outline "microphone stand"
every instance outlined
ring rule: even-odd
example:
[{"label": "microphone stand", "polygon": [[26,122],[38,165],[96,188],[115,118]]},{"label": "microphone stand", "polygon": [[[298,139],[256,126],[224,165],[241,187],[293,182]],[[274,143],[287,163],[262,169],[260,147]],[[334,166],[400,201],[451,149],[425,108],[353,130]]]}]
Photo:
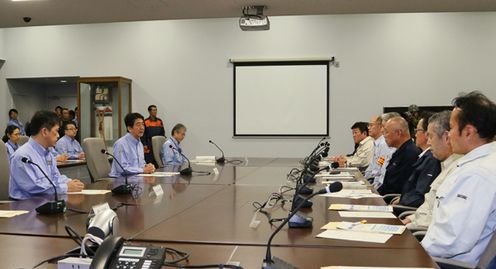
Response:
[{"label": "microphone stand", "polygon": [[33,162],[24,156],[21,160],[21,161],[25,163],[28,163],[37,167],[42,173],[45,177],[50,183],[54,189],[54,191],[55,201],[51,201],[44,204],[36,208],[36,211],[41,214],[55,214],[62,213],[66,211],[66,207],[65,200],[59,200],[58,197],[57,189],[54,183],[53,182],[43,170],[39,165]]},{"label": "microphone stand", "polygon": [[182,175],[192,175],[193,170],[192,170],[190,162],[190,160],[183,154],[174,147],[171,145],[169,145],[170,148],[177,152],[186,159],[188,163],[188,167],[181,170],[180,173]]},{"label": "microphone stand", "polygon": [[125,184],[121,185],[116,187],[111,190],[113,194],[120,195],[132,194],[133,186],[129,184],[128,183],[128,174],[124,168],[114,155],[113,155],[106,150],[104,149],[101,150],[102,153],[112,157],[113,159],[119,166],[122,170],[125,178]]},{"label": "microphone stand", "polygon": [[[275,236],[290,219],[292,217],[298,212],[298,210],[302,208],[304,202],[300,202],[289,215],[276,229],[271,235],[268,240],[267,245],[266,255],[263,261],[262,265],[262,269],[296,269],[297,267],[291,265],[276,257],[273,257],[271,253],[271,245],[272,241]],[[338,190],[332,190],[328,187],[318,191],[305,198],[304,201],[307,201],[317,195],[335,191],[340,191]],[[342,189],[342,184],[341,187]]]},{"label": "microphone stand", "polygon": [[224,164],[226,161],[225,157],[223,156],[225,156],[223,150],[215,143],[211,140],[209,140],[209,143],[213,144],[216,147],[221,151],[222,155],[220,158],[216,159],[216,162],[220,164]]}]

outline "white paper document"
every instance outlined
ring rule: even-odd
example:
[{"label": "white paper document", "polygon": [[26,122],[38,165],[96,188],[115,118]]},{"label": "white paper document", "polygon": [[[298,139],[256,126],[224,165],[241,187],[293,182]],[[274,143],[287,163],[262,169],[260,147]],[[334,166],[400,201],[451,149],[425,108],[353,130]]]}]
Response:
[{"label": "white paper document", "polygon": [[83,191],[77,192],[69,192],[66,194],[75,194],[92,195],[100,195],[112,192],[109,190],[103,190],[85,189],[81,190]]},{"label": "white paper document", "polygon": [[357,199],[364,198],[370,198],[383,197],[378,194],[372,193],[372,191],[367,189],[344,189],[338,192],[322,194],[320,196],[328,197],[343,198]]},{"label": "white paper document", "polygon": [[393,214],[389,212],[374,212],[366,211],[368,212],[354,211],[338,211],[339,215],[344,218],[395,218],[397,217]]},{"label": "white paper document", "polygon": [[175,176],[180,174],[180,172],[153,172],[155,173],[147,174],[139,174],[136,176],[147,177],[166,177]]},{"label": "white paper document", "polygon": [[366,205],[346,204],[332,204],[329,206],[329,210],[348,211],[364,211],[385,212],[393,212],[393,207],[391,206],[382,206]]},{"label": "white paper document", "polygon": [[341,230],[327,230],[317,235],[318,238],[334,239],[352,241],[368,242],[375,243],[384,243],[391,238],[391,234],[372,233],[364,232],[351,231]]},{"label": "white paper document", "polygon": [[354,177],[351,173],[347,172],[340,172],[336,174],[335,172],[321,172],[317,174],[316,173],[315,177],[324,177],[333,178],[350,177]]},{"label": "white paper document", "polygon": [[24,214],[29,213],[29,211],[21,210],[0,210],[0,218],[10,218],[15,216]]},{"label": "white paper document", "polygon": [[341,222],[336,226],[338,230],[339,229],[353,231],[362,232],[379,233],[394,234],[401,235],[405,230],[407,226],[401,225],[376,224],[372,224],[357,222]]},{"label": "white paper document", "polygon": [[[358,182],[341,182],[343,189],[367,189],[367,185],[365,185],[365,183],[361,181],[356,181]],[[322,181],[322,184],[331,184],[337,181],[341,181],[338,179],[336,180],[326,181]]]}]

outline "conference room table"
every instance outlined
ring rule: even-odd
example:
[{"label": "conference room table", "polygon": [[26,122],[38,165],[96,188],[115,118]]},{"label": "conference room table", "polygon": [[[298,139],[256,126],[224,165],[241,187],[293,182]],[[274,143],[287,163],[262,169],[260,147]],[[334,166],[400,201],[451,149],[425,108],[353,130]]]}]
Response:
[{"label": "conference room table", "polygon": [[[64,214],[52,215],[38,215],[34,209],[54,197],[35,197],[28,200],[0,204],[0,210],[28,210],[29,213],[10,218],[0,218],[0,234],[5,240],[0,240],[0,247],[4,248],[7,241],[21,238],[28,248],[30,240],[40,245],[53,246],[50,242],[54,240],[64,247],[43,248],[42,254],[33,257],[60,255],[76,244],[68,238],[64,226],[69,226],[80,234],[85,234],[88,216],[92,206],[106,202],[117,214],[120,223],[118,234],[135,243],[174,246],[190,252],[192,256],[190,263],[226,262],[226,256],[240,262],[244,268],[259,268],[265,253],[265,246],[270,235],[280,223],[269,224],[269,218],[284,218],[288,215],[294,190],[283,195],[287,202],[278,204],[267,210],[268,214],[256,213],[254,202],[264,203],[272,192],[278,192],[281,186],[294,186],[293,182],[287,180],[287,175],[292,168],[301,166],[298,159],[282,158],[237,158],[245,161],[241,164],[209,165],[192,164],[193,176],[131,176],[126,180],[135,187],[132,195],[88,195],[76,194],[60,195],[66,201],[68,209]],[[313,207],[299,212],[313,218],[313,228],[291,229],[285,226],[273,240],[273,254],[302,268],[318,268],[329,265],[380,266],[437,267],[409,231],[392,236],[385,244],[317,238],[322,226],[331,221],[360,221],[361,219],[344,219],[335,211],[328,210],[330,203],[343,203],[384,205],[384,201],[379,198],[349,199],[347,198],[313,197]],[[87,189],[106,190],[124,183],[125,178],[118,178],[111,181],[107,180],[87,185]],[[368,223],[402,224],[398,219],[367,219]],[[166,167],[158,171],[178,171],[180,167]],[[156,195],[154,188],[159,184],[164,195]],[[261,221],[257,227],[249,228],[253,219]],[[324,186],[318,183],[313,187],[316,191]],[[32,253],[38,251],[33,245]]]}]

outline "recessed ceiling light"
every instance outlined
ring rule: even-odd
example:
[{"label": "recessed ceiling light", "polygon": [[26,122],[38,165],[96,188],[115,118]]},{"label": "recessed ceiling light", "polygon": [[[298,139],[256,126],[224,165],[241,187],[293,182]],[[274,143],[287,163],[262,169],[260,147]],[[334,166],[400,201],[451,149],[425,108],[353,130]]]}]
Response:
[{"label": "recessed ceiling light", "polygon": [[67,80],[60,80],[61,83],[67,83]]}]

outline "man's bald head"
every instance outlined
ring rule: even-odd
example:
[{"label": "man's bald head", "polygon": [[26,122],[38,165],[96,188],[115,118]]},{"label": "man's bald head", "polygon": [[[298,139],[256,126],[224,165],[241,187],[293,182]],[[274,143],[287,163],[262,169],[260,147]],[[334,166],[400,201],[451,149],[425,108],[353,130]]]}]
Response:
[{"label": "man's bald head", "polygon": [[409,131],[408,122],[402,117],[396,117],[389,119],[386,123],[384,129],[384,135],[388,146],[398,148],[405,142],[410,139],[411,139]]},{"label": "man's bald head", "polygon": [[373,116],[372,116],[368,124],[368,128],[369,134],[372,138],[377,139],[382,135],[382,120],[380,116],[376,115],[375,115]]}]

